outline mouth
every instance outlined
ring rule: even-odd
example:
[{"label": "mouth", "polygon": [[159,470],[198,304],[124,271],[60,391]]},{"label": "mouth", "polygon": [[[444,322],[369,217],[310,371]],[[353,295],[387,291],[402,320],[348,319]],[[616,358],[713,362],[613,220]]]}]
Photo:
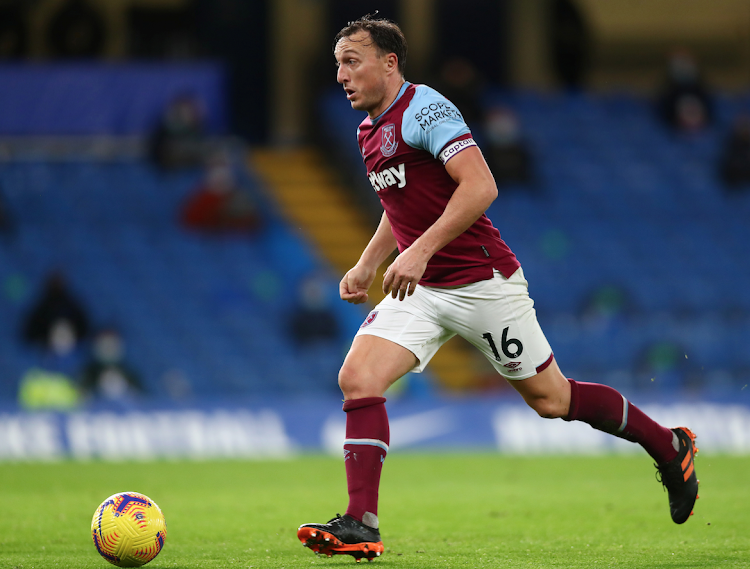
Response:
[{"label": "mouth", "polygon": [[350,99],[354,96],[355,92],[354,90],[349,88],[345,88],[344,90],[346,94],[348,100],[352,100]]}]

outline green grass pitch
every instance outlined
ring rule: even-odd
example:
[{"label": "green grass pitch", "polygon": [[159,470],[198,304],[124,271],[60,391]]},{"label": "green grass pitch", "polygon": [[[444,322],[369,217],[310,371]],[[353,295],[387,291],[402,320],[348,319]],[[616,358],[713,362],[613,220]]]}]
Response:
[{"label": "green grass pitch", "polygon": [[[696,467],[702,483],[695,514],[683,527],[670,522],[667,500],[647,456],[567,457],[515,457],[490,454],[392,454],[386,461],[381,489],[380,522],[386,553],[369,566],[416,568],[513,567],[718,568],[750,567],[749,487],[750,457],[697,455]],[[105,568],[111,566],[98,556],[89,536],[91,518],[100,501],[117,491],[134,490],[148,494],[163,509],[169,526],[166,546],[149,568],[281,568],[355,565],[352,557],[319,558],[299,544],[294,531],[301,522],[324,522],[346,506],[345,479],[342,460],[317,455],[286,460],[264,461],[103,463],[0,464],[0,568]]]}]

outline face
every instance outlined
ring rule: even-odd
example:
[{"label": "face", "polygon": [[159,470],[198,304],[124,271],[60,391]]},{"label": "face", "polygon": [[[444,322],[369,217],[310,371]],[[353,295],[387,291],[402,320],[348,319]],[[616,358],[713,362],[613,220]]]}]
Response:
[{"label": "face", "polygon": [[387,98],[387,90],[389,76],[394,72],[394,66],[395,56],[379,55],[376,46],[371,42],[369,32],[361,31],[350,36],[340,39],[335,48],[334,53],[338,65],[337,79],[338,83],[342,84],[353,109],[367,111],[371,118],[377,116],[385,110],[390,102]]}]

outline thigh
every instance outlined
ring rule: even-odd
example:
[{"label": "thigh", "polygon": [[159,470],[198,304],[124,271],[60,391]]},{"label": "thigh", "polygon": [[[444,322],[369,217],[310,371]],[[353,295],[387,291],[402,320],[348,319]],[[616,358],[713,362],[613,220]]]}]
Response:
[{"label": "thigh", "polygon": [[346,400],[367,397],[380,397],[396,381],[414,368],[418,363],[416,356],[409,350],[389,340],[374,335],[361,335],[356,336],[346,357],[339,376],[339,383]]},{"label": "thigh", "polygon": [[424,287],[418,285],[413,295],[407,297],[402,301],[393,298],[389,295],[370,312],[358,331],[355,339],[368,336],[375,336],[398,345],[412,353],[415,358],[413,367],[407,370],[417,373],[422,371],[440,347],[440,346],[456,334],[440,324],[434,305],[434,299]]},{"label": "thigh", "polygon": [[458,289],[445,291],[446,298],[442,312],[445,326],[451,328],[480,350],[502,376],[510,380],[521,380],[534,376],[552,362],[552,350],[538,323],[532,301],[528,294],[527,284],[520,268],[509,280],[498,273],[495,278]]}]

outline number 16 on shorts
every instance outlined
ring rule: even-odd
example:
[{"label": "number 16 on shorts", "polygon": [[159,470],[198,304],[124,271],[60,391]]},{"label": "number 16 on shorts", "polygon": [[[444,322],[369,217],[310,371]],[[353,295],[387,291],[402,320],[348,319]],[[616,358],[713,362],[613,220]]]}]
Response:
[{"label": "number 16 on shorts", "polygon": [[[523,345],[518,339],[508,339],[508,335],[509,327],[505,327],[502,333],[501,342],[501,348],[503,353],[507,358],[512,359],[520,357],[523,351]],[[492,351],[495,358],[498,362],[501,362],[501,358],[497,348],[497,346],[491,332],[485,332],[482,337],[488,342],[489,346]]]}]

